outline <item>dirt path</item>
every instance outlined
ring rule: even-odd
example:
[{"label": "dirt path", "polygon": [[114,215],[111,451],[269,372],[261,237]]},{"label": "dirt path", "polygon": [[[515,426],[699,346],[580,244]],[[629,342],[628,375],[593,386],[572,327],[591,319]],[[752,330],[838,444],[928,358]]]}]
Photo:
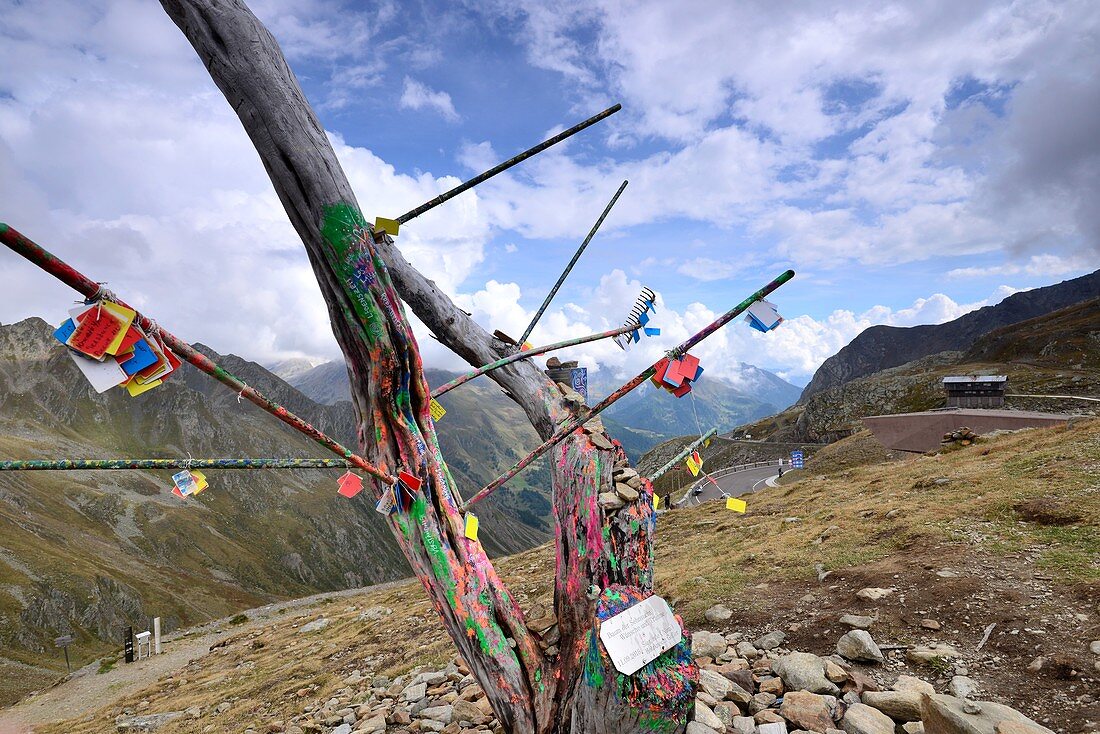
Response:
[{"label": "dirt path", "polygon": [[212,645],[229,632],[236,634],[294,615],[302,608],[330,599],[359,595],[370,590],[381,590],[405,581],[397,581],[373,587],[326,593],[259,607],[242,612],[249,617],[246,623],[230,626],[228,617],[176,632],[163,639],[162,654],[128,664],[120,663],[106,673],[98,673],[98,660],[80,669],[59,685],[39,692],[0,712],[0,734],[30,734],[39,725],[82,717],[98,709],[108,702],[134,693],[160,678],[183,668],[192,661],[208,654]]}]

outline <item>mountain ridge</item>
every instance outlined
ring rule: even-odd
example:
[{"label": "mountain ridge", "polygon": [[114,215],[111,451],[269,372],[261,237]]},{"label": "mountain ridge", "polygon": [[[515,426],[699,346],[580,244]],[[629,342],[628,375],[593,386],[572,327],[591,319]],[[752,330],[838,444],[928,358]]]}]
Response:
[{"label": "mountain ridge", "polygon": [[980,337],[996,329],[1014,324],[1077,304],[1100,293],[1100,269],[1092,273],[1055,284],[1013,294],[994,305],[983,307],[942,324],[901,327],[881,325],[869,327],[821,365],[797,401],[802,404],[818,393],[842,385],[848,381],[945,351],[965,351]]}]

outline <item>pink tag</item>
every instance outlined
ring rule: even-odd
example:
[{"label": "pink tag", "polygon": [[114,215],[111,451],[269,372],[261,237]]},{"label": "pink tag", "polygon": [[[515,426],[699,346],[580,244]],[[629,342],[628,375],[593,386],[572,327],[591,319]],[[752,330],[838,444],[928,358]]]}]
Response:
[{"label": "pink tag", "polygon": [[339,479],[339,485],[338,494],[350,498],[356,496],[363,488],[363,482],[358,476],[349,471]]}]

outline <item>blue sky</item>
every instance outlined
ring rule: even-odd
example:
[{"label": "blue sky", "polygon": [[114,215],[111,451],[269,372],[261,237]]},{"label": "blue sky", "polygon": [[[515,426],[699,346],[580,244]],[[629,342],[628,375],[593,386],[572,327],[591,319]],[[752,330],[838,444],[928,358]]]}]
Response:
[{"label": "blue sky", "polygon": [[[394,216],[615,101],[625,108],[609,120],[406,226],[398,242],[408,257],[489,328],[518,334],[621,180],[632,182],[534,335],[540,343],[614,326],[622,320],[643,283],[660,293],[663,337],[626,356],[604,343],[571,355],[620,373],[631,372],[790,266],[799,276],[774,296],[788,322],[767,337],[733,326],[698,350],[710,373],[738,380],[740,362],[758,364],[803,384],[821,362],[872,323],[910,325],[948,320],[1018,290],[1048,284],[1096,269],[1100,244],[1100,94],[1097,5],[1089,2],[852,3],[562,2],[409,3],[265,0],[251,6],[277,37],[332,139],[367,216]],[[298,355],[320,360],[339,356],[303,253],[239,124],[178,31],[155,3],[128,0],[0,2],[0,198],[7,221],[141,306],[184,338],[265,362]],[[72,298],[45,276],[6,258],[0,268],[0,321],[34,315],[58,321]],[[422,339],[427,364],[455,369],[459,362],[432,340]]]}]

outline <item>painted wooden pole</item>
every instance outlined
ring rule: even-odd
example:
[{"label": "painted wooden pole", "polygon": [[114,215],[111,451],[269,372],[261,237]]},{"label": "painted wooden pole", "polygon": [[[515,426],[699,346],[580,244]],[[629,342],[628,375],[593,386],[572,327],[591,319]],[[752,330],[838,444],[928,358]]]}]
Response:
[{"label": "painted wooden pole", "polygon": [[603,339],[610,338],[631,332],[641,328],[636,324],[631,323],[616,329],[563,341],[530,349],[510,355],[462,375],[449,382],[439,386],[432,391],[431,396],[436,398],[477,377],[517,361],[549,352]]},{"label": "painted wooden pole", "polygon": [[611,107],[519,154],[509,159],[398,217],[396,221],[401,225],[475,186],[549,148],[621,110],[621,104],[616,104]]},{"label": "painted wooden pole", "polygon": [[648,477],[651,482],[655,481],[665,473],[687,457],[698,447],[711,438],[717,435],[717,428],[712,428],[702,436],[688,445],[678,454],[672,459],[653,473]]},{"label": "painted wooden pole", "polygon": [[[586,417],[569,422],[533,451],[496,479],[473,495],[462,507],[463,511],[482,500],[517,474],[555,445],[560,442],[655,374],[655,367],[651,366],[606,397],[603,401],[592,407]],[[794,277],[794,270],[787,270],[764,287],[721,316],[702,330],[693,335],[667,354],[669,358],[677,358],[743,312],[753,303],[764,298],[779,287]]]},{"label": "painted wooden pole", "polygon": [[156,458],[151,459],[69,460],[12,460],[0,461],[0,471],[115,470],[219,469],[257,469],[296,470],[338,468],[349,469],[352,463],[344,459],[275,459],[269,458],[247,459],[224,459]]},{"label": "painted wooden pole", "polygon": [[518,341],[520,345],[524,344],[545,311],[576,263],[623,192],[628,184],[628,180],[624,180],[604,209],[548,294]]},{"label": "painted wooden pole", "polygon": [[[139,312],[136,319],[141,328],[160,337],[169,349],[204,373],[219,381],[241,396],[339,456],[355,467],[388,484],[394,484],[397,479],[367,461],[282,406],[263,395],[163,328]],[[8,225],[0,223],[0,241],[15,252],[71,287],[87,299],[92,299],[102,293],[101,285],[85,276]],[[117,300],[119,304],[135,310],[123,301]]]}]

